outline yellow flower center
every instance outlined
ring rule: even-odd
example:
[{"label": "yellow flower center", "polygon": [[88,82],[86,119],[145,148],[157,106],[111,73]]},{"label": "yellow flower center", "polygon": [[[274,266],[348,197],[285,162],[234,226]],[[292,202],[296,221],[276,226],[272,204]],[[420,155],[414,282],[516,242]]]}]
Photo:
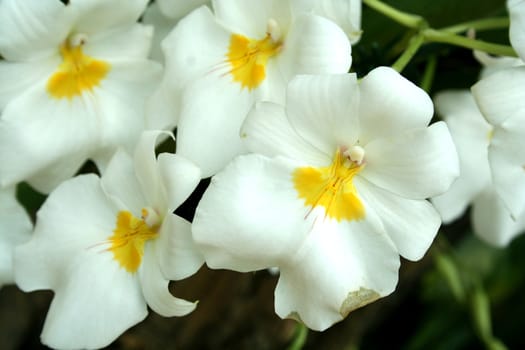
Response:
[{"label": "yellow flower center", "polygon": [[[133,214],[128,211],[119,211],[117,218],[116,227],[112,235],[109,239],[111,246],[109,249],[113,254],[115,260],[119,262],[120,266],[127,270],[128,272],[133,273],[137,271],[141,263],[144,252],[144,245],[146,241],[154,239],[158,236],[159,222],[158,218],[153,211],[151,216],[147,209],[142,209],[142,218],[136,218]],[[155,218],[157,222],[149,224],[151,217]]]},{"label": "yellow flower center", "polygon": [[322,206],[325,210],[325,216],[339,221],[344,220],[359,220],[365,217],[365,209],[353,184],[352,179],[361,171],[364,166],[362,163],[362,149],[357,146],[349,151],[342,152],[338,150],[331,165],[326,167],[315,168],[311,167],[307,167],[297,168],[293,174],[293,178],[294,186],[300,198],[304,199],[305,205],[311,207],[312,211],[315,207]]},{"label": "yellow flower center", "polygon": [[229,72],[232,76],[234,81],[240,83],[242,88],[247,88],[251,90],[259,86],[266,77],[266,65],[269,59],[279,53],[283,45],[280,36],[279,30],[275,21],[270,20],[268,24],[268,31],[265,37],[260,40],[251,39],[239,34],[232,34],[227,55],[227,60],[231,68]]},{"label": "yellow flower center", "polygon": [[57,69],[48,80],[47,85],[47,91],[53,97],[59,99],[63,98],[72,99],[73,97],[81,95],[85,91],[92,91],[94,87],[99,86],[101,81],[105,78],[110,69],[110,64],[101,60],[97,60],[84,54],[82,48],[85,42],[85,37],[78,35],[67,40],[60,48],[60,52],[63,60]]}]

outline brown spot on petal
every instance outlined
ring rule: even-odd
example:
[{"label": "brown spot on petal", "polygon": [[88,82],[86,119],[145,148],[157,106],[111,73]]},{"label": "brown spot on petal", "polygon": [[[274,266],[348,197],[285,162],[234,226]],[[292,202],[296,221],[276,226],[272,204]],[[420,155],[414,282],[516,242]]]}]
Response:
[{"label": "brown spot on petal", "polygon": [[373,302],[381,297],[377,292],[366,288],[360,287],[361,288],[357,291],[350,292],[340,308],[340,313],[344,318],[352,311]]}]

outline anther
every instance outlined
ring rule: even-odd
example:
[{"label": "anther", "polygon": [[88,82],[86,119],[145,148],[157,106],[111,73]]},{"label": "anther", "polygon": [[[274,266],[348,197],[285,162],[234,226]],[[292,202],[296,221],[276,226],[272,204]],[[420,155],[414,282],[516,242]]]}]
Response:
[{"label": "anther", "polygon": [[147,207],[148,208],[143,208],[141,212],[141,219],[151,228],[159,225],[161,221],[161,218],[153,208]]},{"label": "anther", "polygon": [[364,150],[361,146],[355,145],[343,151],[343,155],[350,159],[350,160],[358,165],[361,165],[363,161],[365,155],[365,151]]}]

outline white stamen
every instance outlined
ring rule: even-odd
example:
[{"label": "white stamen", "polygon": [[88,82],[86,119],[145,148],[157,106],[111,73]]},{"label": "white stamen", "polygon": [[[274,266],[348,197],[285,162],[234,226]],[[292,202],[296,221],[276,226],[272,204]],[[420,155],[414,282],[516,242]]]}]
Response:
[{"label": "white stamen", "polygon": [[359,145],[355,145],[345,150],[343,154],[347,157],[352,161],[358,165],[361,165],[363,161],[365,153],[364,149],[360,146]]},{"label": "white stamen", "polygon": [[147,207],[142,209],[142,213],[141,217],[144,221],[150,228],[158,225],[162,222],[160,217],[154,209],[150,207]]},{"label": "white stamen", "polygon": [[278,42],[281,38],[281,31],[279,25],[275,19],[271,18],[270,18],[267,23],[267,34],[269,34],[274,42]]},{"label": "white stamen", "polygon": [[72,47],[76,47],[84,45],[87,41],[88,37],[86,34],[80,33],[76,33],[69,38],[69,45]]}]

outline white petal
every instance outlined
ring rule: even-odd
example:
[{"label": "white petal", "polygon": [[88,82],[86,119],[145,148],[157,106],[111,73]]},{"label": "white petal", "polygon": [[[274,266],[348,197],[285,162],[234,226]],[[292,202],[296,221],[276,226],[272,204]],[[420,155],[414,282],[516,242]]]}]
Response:
[{"label": "white petal", "polygon": [[170,293],[168,288],[169,282],[162,274],[156,258],[156,245],[150,243],[145,246],[144,260],[139,271],[142,288],[145,298],[148,304],[155,312],[164,317],[183,316],[193,311],[196,307],[196,302],[192,303],[183,299],[176,298]]},{"label": "white petal", "polygon": [[208,0],[159,0],[156,2],[158,6],[164,15],[170,17],[174,19],[178,19],[184,17],[193,10],[202,5],[208,4],[211,2]]},{"label": "white petal", "polygon": [[[89,108],[95,105],[91,96],[85,95],[70,101],[64,100],[55,100],[47,95],[43,81],[10,103],[3,112],[2,119],[0,123],[0,158],[5,162],[9,163],[9,167],[0,167],[0,178],[3,185],[13,184],[32,177],[48,167],[55,165],[64,159],[72,159],[76,162],[80,159],[87,159],[89,153],[100,142],[97,131],[100,126],[95,111]],[[63,169],[56,169],[58,174]]]},{"label": "white petal", "polygon": [[359,129],[358,113],[359,105],[359,93],[355,74],[343,74],[339,75],[312,75],[298,76],[291,81],[288,87],[286,112],[292,126],[306,141],[312,144],[331,159],[337,148],[344,145],[353,145],[357,140]]},{"label": "white petal", "polygon": [[34,233],[30,241],[18,247],[15,254],[16,281],[20,288],[26,291],[41,289],[57,289],[64,281],[62,276],[69,273],[77,260],[81,262],[84,257],[103,257],[107,255],[113,257],[106,250],[106,243],[114,229],[118,211],[108,199],[100,186],[99,179],[96,175],[90,174],[76,177],[61,184],[47,199],[37,214],[37,222]]},{"label": "white petal", "polygon": [[200,170],[196,165],[179,155],[163,153],[158,156],[157,164],[163,191],[166,195],[167,199],[166,208],[170,212],[177,208],[187,199],[197,186],[201,178],[201,174]]},{"label": "white petal", "polygon": [[253,107],[243,125],[241,133],[243,140],[251,152],[258,153],[271,157],[281,155],[309,165],[318,166],[325,166],[331,162],[331,158],[316,148],[297,133],[288,120],[283,107],[270,102],[259,102]]},{"label": "white petal", "polygon": [[281,260],[285,260],[290,253],[296,250],[303,238],[310,229],[312,220],[305,218],[308,210],[294,188],[291,176],[294,166],[285,160],[278,158],[272,160],[258,155],[239,156],[220,173],[213,177],[211,183],[197,207],[192,227],[194,239],[205,257],[207,264],[213,268],[225,268],[243,272],[278,266]]},{"label": "white petal", "polygon": [[149,55],[153,33],[153,27],[143,25],[139,23],[123,27],[107,32],[102,32],[88,37],[87,41],[83,48],[84,53],[92,57],[103,60],[124,59],[145,59]]},{"label": "white petal", "polygon": [[365,146],[365,158],[366,166],[359,175],[365,178],[379,187],[391,192],[410,199],[425,199],[445,192],[459,175],[459,160],[447,126],[444,122],[437,122],[427,128],[409,130],[394,137],[377,139],[371,142]]},{"label": "white petal", "polygon": [[31,61],[41,59],[58,52],[58,48],[68,35],[72,25],[73,18],[61,1],[49,0],[28,0],[24,1],[16,0],[2,0],[0,3],[0,53],[5,59],[13,61]]},{"label": "white petal", "polygon": [[230,34],[216,22],[213,15],[208,7],[204,6],[194,11],[180,21],[170,34],[166,37],[161,46],[165,56],[165,67],[164,76],[161,84],[148,103],[148,126],[152,129],[172,129],[178,122],[180,110],[180,101],[183,87],[190,82],[201,76],[214,74],[219,75],[226,72],[228,67],[225,62],[225,56],[228,50]]},{"label": "white petal", "polygon": [[361,130],[360,141],[365,144],[375,138],[392,136],[409,129],[426,127],[433,116],[433,107],[431,99],[424,91],[389,67],[378,67],[370,72],[361,80],[360,85],[361,100],[360,105],[360,116]]},{"label": "white petal", "polygon": [[170,280],[179,280],[192,275],[203,265],[204,259],[193,240],[191,232],[191,224],[184,219],[174,214],[170,214],[165,217],[156,248],[159,260],[159,264],[164,277]]},{"label": "white petal", "polygon": [[157,163],[155,148],[157,141],[161,135],[165,136],[168,135],[172,137],[174,136],[170,133],[161,131],[144,131],[141,136],[135,150],[133,159],[136,176],[141,189],[145,196],[148,204],[152,205],[155,207],[162,207],[162,210],[167,209],[163,202],[164,190],[161,184],[161,179]]},{"label": "white petal", "polygon": [[475,50],[473,53],[474,58],[483,65],[480,75],[480,79],[484,78],[494,73],[502,70],[508,68],[522,66],[524,65],[524,61],[519,58],[515,57],[503,56],[494,56],[485,52]]},{"label": "white petal", "polygon": [[131,211],[135,215],[139,215],[147,203],[140,190],[140,185],[136,177],[133,161],[130,155],[121,149],[114,154],[103,174],[101,180],[101,184],[106,194],[113,196],[115,201],[119,202],[121,206],[119,209]]},{"label": "white petal", "polygon": [[431,199],[433,203],[441,214],[443,221],[447,223],[461,216],[467,207],[478,194],[490,184],[491,180],[488,159],[488,146],[491,127],[486,122],[476,105],[471,93],[467,90],[441,92],[435,98],[436,108],[447,124],[457,149],[460,163],[460,175],[447,192]]},{"label": "white petal", "polygon": [[159,83],[162,71],[161,65],[152,61],[144,59],[132,59],[126,58],[117,60],[111,62],[111,69],[106,77],[101,84],[101,88],[104,93],[110,93],[114,95],[123,102],[138,110],[134,113],[140,115],[143,119],[144,111],[144,100],[151,95],[153,88]]},{"label": "white petal", "polygon": [[268,21],[271,17],[282,27],[281,17],[290,18],[289,0],[212,0],[213,8],[218,20],[225,24],[232,32],[244,35],[254,39],[263,39],[266,34]]},{"label": "white petal", "polygon": [[32,224],[30,219],[25,210],[15,197],[15,187],[0,190],[0,287],[5,284],[14,282],[14,276],[12,259],[14,252],[14,248],[29,239],[32,231]]},{"label": "white petal", "polygon": [[509,0],[507,2],[508,10],[510,18],[510,24],[509,33],[510,41],[513,47],[522,59],[525,59],[525,2],[517,0]]},{"label": "white petal", "polygon": [[165,69],[164,77],[158,87],[146,102],[146,116],[145,125],[147,130],[163,130],[172,131],[178,122],[179,116],[180,100],[182,91],[181,86],[174,86],[172,79],[167,78],[167,72]]},{"label": "white petal", "polygon": [[80,256],[76,262],[70,262],[70,265],[76,267],[70,273],[62,278],[63,283],[55,288],[55,296],[48,312],[41,336],[42,342],[48,346],[61,349],[82,348],[92,349],[105,347],[111,343],[127,329],[143,320],[147,314],[147,308],[135,275],[130,274],[119,267],[109,255],[97,255],[92,254],[88,256]]},{"label": "white petal", "polygon": [[472,220],[474,231],[479,237],[489,244],[500,247],[506,247],[514,237],[525,231],[525,214],[523,214],[515,220],[512,219],[510,213],[493,188],[489,188],[478,196],[473,203]]},{"label": "white petal", "polygon": [[436,235],[441,224],[441,220],[439,215],[433,206],[427,200],[413,200],[404,198],[383,190],[369,182],[361,179],[356,179],[355,185],[359,194],[377,214],[382,222],[387,235],[392,239],[400,255],[409,260],[414,261],[421,259],[428,249]]},{"label": "white petal", "polygon": [[289,34],[285,40],[283,50],[278,58],[280,68],[286,78],[290,79],[297,74],[336,74],[347,73],[350,68],[352,60],[350,43],[345,33],[334,23],[322,17],[309,14],[303,14],[293,21]]},{"label": "white petal", "polygon": [[162,43],[162,48],[166,58],[166,76],[171,79],[180,81],[173,84],[184,85],[201,75],[208,74],[224,66],[226,53],[227,53],[230,41],[230,33],[226,30],[218,23],[208,7],[202,6],[181,20],[174,29]]},{"label": "white petal", "polygon": [[100,107],[95,111],[99,114],[100,124],[96,132],[101,135],[102,140],[98,146],[99,148],[110,148],[111,155],[118,146],[125,147],[128,152],[133,152],[139,137],[144,128],[145,120],[145,103],[147,98],[160,79],[161,67],[158,63],[141,59],[134,60],[127,59],[120,61],[115,61],[107,77],[101,84],[101,89],[96,94],[97,103]]},{"label": "white petal", "polygon": [[333,220],[318,220],[298,251],[288,258],[288,262],[280,265],[280,277],[275,292],[275,308],[278,315],[283,318],[287,317],[298,318],[310,328],[321,331],[344,318],[350,312],[392,292],[397,284],[397,273],[399,266],[399,256],[391,242],[380,230],[378,231],[366,221],[343,222],[339,223]]},{"label": "white petal", "polygon": [[129,26],[136,22],[145,10],[149,0],[114,0],[110,1],[102,0],[70,0],[70,5],[76,12],[79,17],[75,25],[76,31],[80,33],[91,34],[105,31],[109,31],[124,26]]},{"label": "white petal", "polygon": [[359,40],[361,36],[361,0],[296,0],[292,2],[292,7],[295,14],[302,12],[311,11],[316,14],[327,18],[339,25],[345,32],[353,44]]},{"label": "white petal", "polygon": [[39,81],[41,81],[52,72],[60,64],[60,60],[58,56],[51,56],[50,58],[28,63],[23,62],[21,63],[16,62],[0,61],[0,75],[3,79],[0,79],[0,111],[4,109],[7,104],[12,100]]},{"label": "white petal", "polygon": [[476,83],[471,89],[480,110],[489,123],[495,126],[500,124],[519,109],[525,108],[524,95],[522,87],[525,85],[525,67],[520,67],[508,68],[492,74]]},{"label": "white petal", "polygon": [[208,177],[218,172],[230,161],[236,156],[245,152],[240,135],[240,128],[254,102],[253,94],[241,88],[235,83],[230,82],[227,77],[220,79],[213,77],[207,77],[197,81],[189,87],[184,94],[177,134],[177,153],[192,161],[200,167],[202,172],[202,177]]},{"label": "white petal", "polygon": [[523,110],[519,110],[515,114],[504,121],[495,130],[489,148],[489,161],[492,173],[493,182],[499,195],[514,218],[518,217],[525,212],[525,151],[525,130],[524,126],[525,120]]}]

